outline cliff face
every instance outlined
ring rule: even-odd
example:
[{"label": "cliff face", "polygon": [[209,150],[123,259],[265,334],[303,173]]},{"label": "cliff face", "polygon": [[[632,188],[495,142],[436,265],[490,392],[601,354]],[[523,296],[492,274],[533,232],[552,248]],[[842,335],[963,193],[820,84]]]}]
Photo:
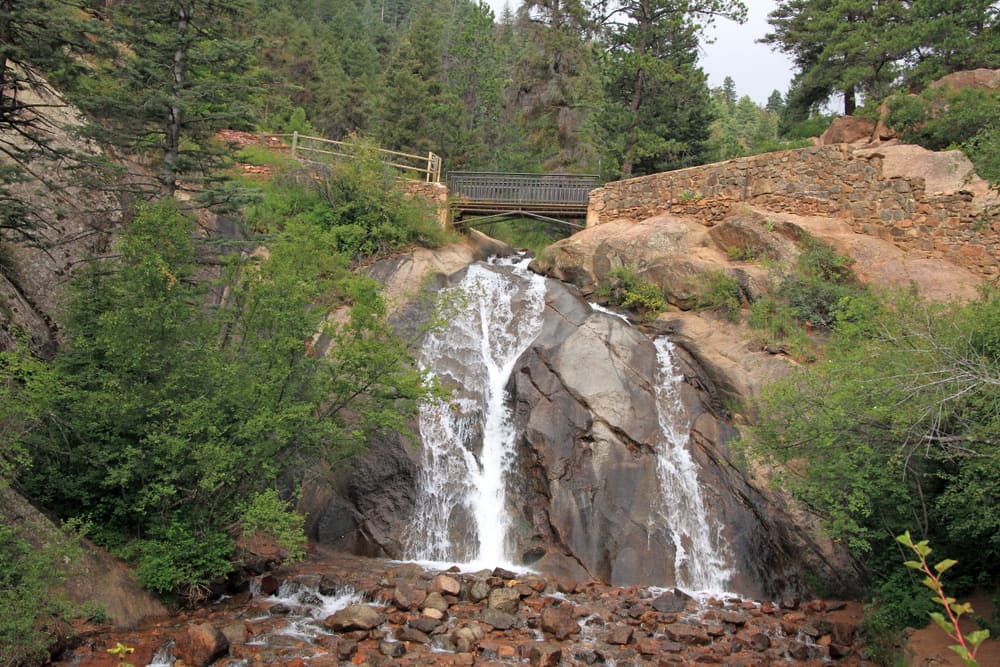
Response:
[{"label": "cliff face", "polygon": [[[19,338],[26,338],[31,347],[44,356],[51,356],[55,351],[66,304],[67,286],[89,257],[106,253],[110,246],[112,233],[122,222],[119,194],[99,171],[85,167],[86,162],[101,157],[100,147],[79,137],[85,120],[50,89],[41,86],[19,92],[24,102],[38,109],[38,124],[52,152],[42,154],[32,160],[26,180],[8,186],[9,193],[28,207],[31,227],[24,233],[9,229],[0,230],[0,350],[10,349]],[[3,142],[20,146],[24,141],[9,133],[2,137]],[[0,165],[13,165],[9,156],[0,153]]]}]

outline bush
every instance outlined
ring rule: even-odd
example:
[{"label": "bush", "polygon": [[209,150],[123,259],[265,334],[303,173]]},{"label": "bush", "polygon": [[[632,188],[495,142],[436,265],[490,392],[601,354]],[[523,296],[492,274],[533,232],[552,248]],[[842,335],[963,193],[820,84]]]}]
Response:
[{"label": "bush", "polygon": [[436,247],[448,240],[448,235],[437,222],[428,204],[401,191],[396,173],[381,161],[373,147],[361,142],[355,158],[330,165],[330,173],[317,182],[312,174],[299,170],[280,172],[273,182],[260,184],[262,194],[261,201],[247,208],[246,216],[252,227],[263,232],[279,232],[289,221],[309,225],[332,233],[338,251],[355,260],[381,257],[411,245]]},{"label": "bush", "polygon": [[232,568],[230,558],[233,548],[232,540],[226,533],[216,528],[197,528],[176,517],[166,528],[154,527],[154,537],[132,545],[132,549],[137,549],[139,556],[137,574],[143,587],[159,593],[176,593],[189,602],[197,602],[203,600],[207,591],[207,583],[228,573]]},{"label": "bush", "polygon": [[655,284],[640,280],[633,269],[626,266],[611,269],[596,292],[598,296],[606,299],[610,305],[633,309],[644,319],[648,319],[665,310],[667,306],[662,290]]},{"label": "bush", "polygon": [[742,290],[737,280],[722,271],[711,271],[706,274],[703,288],[697,302],[697,308],[701,309],[714,310],[724,313],[729,321],[738,321],[742,296]]},{"label": "bush", "polygon": [[48,656],[48,650],[57,640],[58,629],[71,616],[78,615],[82,612],[56,591],[67,577],[67,563],[71,563],[79,553],[72,530],[65,531],[37,546],[30,543],[16,527],[4,524],[0,518],[0,667],[35,664],[43,664]]},{"label": "bush", "polygon": [[887,121],[899,134],[903,140],[933,150],[961,148],[973,162],[979,175],[994,185],[1000,183],[1000,107],[1000,94],[971,88],[956,91],[949,88],[927,88],[918,96],[898,95],[890,98]]},{"label": "bush", "polygon": [[304,517],[293,510],[288,502],[281,499],[275,489],[268,489],[257,494],[243,506],[240,521],[244,535],[249,536],[259,531],[266,533],[275,539],[280,546],[290,552],[292,558],[302,558],[306,539],[304,528]]}]

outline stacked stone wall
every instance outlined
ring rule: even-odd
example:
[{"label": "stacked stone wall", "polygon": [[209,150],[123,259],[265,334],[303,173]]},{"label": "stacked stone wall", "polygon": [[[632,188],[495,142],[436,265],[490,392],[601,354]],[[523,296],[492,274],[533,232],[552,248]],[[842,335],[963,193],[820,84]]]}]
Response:
[{"label": "stacked stone wall", "polygon": [[610,183],[590,193],[587,226],[624,218],[637,221],[667,212],[693,217],[710,226],[732,214],[735,208],[747,205],[780,213],[841,218],[850,222],[855,231],[892,241],[902,248],[952,260],[989,279],[1000,277],[1000,212],[976,206],[970,193],[926,194],[923,178],[884,177],[880,154],[856,154],[845,144],[771,153]]},{"label": "stacked stone wall", "polygon": [[449,228],[448,188],[445,184],[436,182],[428,182],[409,179],[401,179],[403,190],[407,195],[425,200],[432,208],[438,224],[445,228]]}]

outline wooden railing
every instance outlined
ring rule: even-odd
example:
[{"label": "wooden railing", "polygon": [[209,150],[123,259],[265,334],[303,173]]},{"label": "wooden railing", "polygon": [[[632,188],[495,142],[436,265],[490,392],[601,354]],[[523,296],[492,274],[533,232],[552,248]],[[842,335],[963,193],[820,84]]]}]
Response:
[{"label": "wooden railing", "polygon": [[536,174],[485,172],[450,172],[448,176],[449,194],[465,201],[513,205],[586,206],[589,199],[589,192],[599,185],[597,175],[562,174]]},{"label": "wooden railing", "polygon": [[[357,144],[304,135],[294,132],[290,134],[276,134],[271,136],[290,140],[292,157],[301,161],[317,164],[328,163],[332,160],[354,158],[357,153]],[[385,163],[408,174],[417,173],[427,182],[439,183],[441,179],[442,162],[441,157],[432,152],[422,156],[384,149],[376,148]]]}]

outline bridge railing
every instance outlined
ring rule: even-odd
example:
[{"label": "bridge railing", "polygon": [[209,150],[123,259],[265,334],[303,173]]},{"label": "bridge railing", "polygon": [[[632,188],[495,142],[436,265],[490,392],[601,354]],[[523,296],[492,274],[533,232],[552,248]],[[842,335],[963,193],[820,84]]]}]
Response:
[{"label": "bridge railing", "polygon": [[449,192],[455,197],[470,201],[504,204],[543,204],[586,205],[589,199],[589,192],[600,184],[598,176],[589,174],[536,174],[485,172],[449,172],[448,177]]},{"label": "bridge railing", "polygon": [[[275,134],[270,136],[291,140],[291,156],[298,160],[320,164],[327,164],[333,160],[354,158],[357,153],[357,144],[350,142],[340,141],[305,135],[294,132],[290,134]],[[418,155],[379,148],[375,148],[385,163],[406,173],[419,174],[427,182],[440,183],[441,179],[442,164],[441,157],[430,151],[425,155]]]}]

